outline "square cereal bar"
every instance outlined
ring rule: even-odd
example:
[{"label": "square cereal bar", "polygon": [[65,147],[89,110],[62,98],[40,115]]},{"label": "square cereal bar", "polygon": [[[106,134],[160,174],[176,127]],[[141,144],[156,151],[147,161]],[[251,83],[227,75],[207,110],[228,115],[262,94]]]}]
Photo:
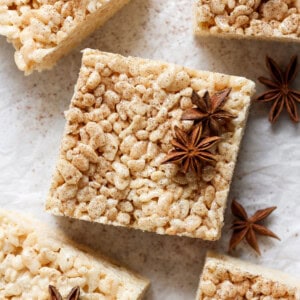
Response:
[{"label": "square cereal bar", "polygon": [[119,266],[113,264],[108,260],[75,243],[68,241],[61,232],[50,230],[28,217],[0,209],[0,299],[30,299],[49,300],[48,285],[54,285],[62,295],[64,300],[73,287],[80,286],[80,300],[98,300],[111,299],[126,300],[141,299],[149,283],[147,280]]},{"label": "square cereal bar", "polygon": [[209,1],[205,0],[195,0],[194,25],[194,30],[197,35],[204,36],[210,35],[214,36],[240,38],[251,38],[275,40],[288,41],[300,41],[300,4],[299,0],[275,0],[263,1],[259,0],[251,1],[231,1],[213,0]]},{"label": "square cereal bar", "polygon": [[[254,92],[254,83],[244,78],[203,71],[197,71],[167,63],[101,52],[96,50],[86,49],[83,55],[82,65],[69,110],[65,113],[67,121],[59,158],[46,205],[46,210],[56,215],[67,216],[79,219],[155,232],[160,234],[181,235],[209,240],[219,239],[223,222],[223,215],[240,144],[246,123],[251,96]],[[204,166],[200,177],[192,173],[183,174],[179,165],[171,163],[161,164],[172,147],[171,141],[174,137],[174,127],[178,126],[187,130],[193,126],[192,121],[180,121],[183,111],[193,106],[191,96],[193,91],[202,94],[207,90],[212,93],[228,87],[232,89],[224,108],[236,116],[230,125],[230,131],[223,134],[223,139],[214,151],[219,158],[216,166],[208,165]]]},{"label": "square cereal bar", "polygon": [[8,41],[12,43],[15,49],[15,61],[19,69],[28,74],[35,70],[41,71],[52,68],[58,59],[67,53],[79,43],[83,39],[93,32],[94,30],[105,22],[127,3],[130,0],[90,0],[86,1],[68,0],[70,1],[62,0],[57,1],[51,0],[36,0],[32,1],[26,0],[0,0],[0,35],[6,36]]},{"label": "square cereal bar", "polygon": [[259,299],[266,299],[271,300],[275,299],[288,300],[300,300],[300,281],[276,270],[267,269],[261,266],[255,265],[230,257],[213,253],[208,253],[202,275],[196,300],[226,300]]}]

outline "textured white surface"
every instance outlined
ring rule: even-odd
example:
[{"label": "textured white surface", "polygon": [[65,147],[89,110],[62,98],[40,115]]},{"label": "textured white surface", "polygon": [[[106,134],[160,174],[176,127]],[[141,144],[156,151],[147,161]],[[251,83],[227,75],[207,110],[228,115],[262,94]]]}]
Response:
[{"label": "textured white surface", "polygon": [[[71,237],[109,255],[151,279],[152,286],[145,299],[149,300],[194,299],[206,249],[212,247],[221,251],[227,251],[230,232],[231,213],[228,209],[222,239],[217,243],[206,243],[188,238],[170,237],[64,219],[50,216],[43,212],[44,203],[52,175],[64,124],[63,112],[69,105],[80,64],[81,55],[80,50],[87,47],[129,55],[169,61],[195,68],[245,76],[254,80],[262,74],[267,75],[264,63],[265,54],[270,54],[281,63],[287,63],[292,54],[299,53],[300,45],[264,42],[209,39],[194,38],[192,34],[192,9],[190,0],[133,0],[130,4],[64,59],[51,71],[25,77],[16,67],[13,60],[13,50],[4,38],[0,38],[0,118],[1,122],[0,139],[0,206],[30,213],[54,226],[59,226]],[[251,212],[267,206],[275,205],[279,207],[269,219],[268,226],[281,237],[281,241],[269,239],[260,239],[262,257],[257,257],[244,242],[233,254],[238,257],[248,259],[252,262],[280,269],[300,278],[300,133],[300,125],[292,125],[285,113],[274,127],[267,122],[268,105],[255,104],[252,108],[235,175],[230,198],[236,198]],[[300,88],[300,74],[295,84]],[[262,91],[262,86],[258,85],[258,91]]]}]

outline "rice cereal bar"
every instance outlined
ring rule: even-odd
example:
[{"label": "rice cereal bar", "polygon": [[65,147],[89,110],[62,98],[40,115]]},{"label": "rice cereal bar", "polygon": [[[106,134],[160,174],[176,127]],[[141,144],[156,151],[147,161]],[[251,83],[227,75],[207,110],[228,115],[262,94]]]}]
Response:
[{"label": "rice cereal bar", "polygon": [[215,36],[241,38],[252,38],[287,41],[300,41],[300,0],[268,0],[264,1],[258,0],[195,0],[195,22],[194,27],[195,33],[201,36],[211,35]]},{"label": "rice cereal bar", "polygon": [[65,298],[74,287],[80,288],[80,300],[109,300],[113,299],[124,300],[142,299],[149,282],[141,277],[119,266],[113,264],[106,259],[75,243],[68,241],[61,232],[50,230],[32,219],[19,214],[0,209],[0,299],[14,299],[49,300],[49,289],[50,284]]},{"label": "rice cereal bar", "polygon": [[[65,114],[67,121],[58,161],[46,205],[46,210],[56,215],[72,217],[78,219],[144,230],[160,234],[181,235],[209,240],[217,240],[220,236],[227,197],[241,140],[246,123],[251,96],[254,91],[254,83],[244,78],[203,71],[197,71],[167,63],[101,52],[96,50],[86,49],[83,55],[82,65],[69,110]],[[194,91],[199,97],[207,91],[211,94],[229,87],[231,90],[224,108],[236,116],[230,124],[229,132],[222,134],[222,140],[213,150],[218,159],[216,165],[204,165],[199,177],[192,172],[183,173],[180,165],[173,163],[162,163],[171,150],[176,126],[187,131],[192,128],[193,121],[181,121],[182,114],[193,106],[191,98]]]},{"label": "rice cereal bar", "polygon": [[227,300],[260,299],[273,300],[277,299],[284,300],[300,300],[300,279],[298,280],[276,270],[267,269],[261,266],[255,265],[233,258],[213,253],[208,253],[202,275],[196,300]]},{"label": "rice cereal bar", "polygon": [[6,36],[8,41],[12,43],[15,49],[15,61],[19,69],[30,75],[35,69],[39,71],[52,68],[58,59],[67,53],[78,44],[83,39],[93,32],[94,30],[105,22],[127,3],[130,0],[61,0],[57,1],[51,0],[0,0],[0,35]]}]

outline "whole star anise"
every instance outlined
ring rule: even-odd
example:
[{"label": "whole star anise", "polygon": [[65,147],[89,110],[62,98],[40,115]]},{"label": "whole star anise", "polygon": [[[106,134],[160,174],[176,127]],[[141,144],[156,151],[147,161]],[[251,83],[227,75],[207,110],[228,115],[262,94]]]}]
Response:
[{"label": "whole star anise", "polygon": [[[49,288],[50,300],[61,300],[63,299],[59,291],[53,285],[49,285]],[[78,300],[80,295],[80,288],[78,287],[74,287],[70,292],[67,297],[66,300]]]},{"label": "whole star anise", "polygon": [[267,218],[277,207],[271,207],[256,211],[252,217],[248,217],[247,213],[241,204],[234,200],[233,200],[231,208],[232,214],[238,218],[234,221],[232,226],[233,232],[230,242],[229,248],[230,252],[233,249],[245,238],[248,244],[259,254],[261,254],[259,248],[257,240],[256,234],[267,236],[278,239],[280,238],[270,230],[264,226],[259,223]]},{"label": "whole star anise", "polygon": [[272,79],[270,79],[263,77],[259,77],[258,80],[268,88],[270,89],[257,96],[255,100],[261,102],[273,102],[271,110],[269,114],[269,120],[271,123],[275,123],[283,109],[285,107],[292,121],[299,122],[299,119],[297,107],[297,102],[300,102],[300,91],[295,90],[290,87],[290,85],[294,80],[297,74],[298,68],[297,56],[293,56],[290,61],[286,69],[283,71],[273,59],[269,57],[266,58],[266,64],[269,71]]},{"label": "whole star anise", "polygon": [[175,127],[175,131],[176,139],[173,139],[171,142],[175,149],[170,152],[163,161],[162,163],[167,163],[171,162],[176,163],[181,163],[183,172],[187,173],[189,169],[198,174],[199,175],[201,174],[202,164],[204,162],[212,162],[216,160],[216,155],[215,155],[208,151],[210,149],[219,142],[221,138],[217,136],[209,137],[202,137],[202,123],[198,126],[194,127],[190,134],[188,134],[184,131],[179,128],[180,127]]},{"label": "whole star anise", "polygon": [[195,121],[195,126],[201,122],[203,125],[203,130],[206,135],[213,134],[219,135],[222,131],[227,122],[235,117],[235,116],[228,112],[222,109],[232,88],[227,88],[211,96],[206,92],[203,97],[200,97],[194,90],[191,97],[193,105],[196,105],[196,108],[191,108],[186,110],[183,114],[181,120],[191,120]]}]

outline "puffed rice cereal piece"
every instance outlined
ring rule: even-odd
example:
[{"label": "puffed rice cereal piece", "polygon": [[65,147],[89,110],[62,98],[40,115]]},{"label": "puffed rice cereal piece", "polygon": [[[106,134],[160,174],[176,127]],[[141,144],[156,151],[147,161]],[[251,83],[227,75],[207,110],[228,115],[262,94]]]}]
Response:
[{"label": "puffed rice cereal piece", "polygon": [[[166,63],[108,53],[86,49],[83,56],[82,67],[69,110],[65,114],[67,123],[60,154],[52,184],[46,204],[46,210],[54,214],[107,224],[145,230],[162,234],[181,235],[208,240],[215,240],[220,237],[224,211],[239,147],[246,124],[251,97],[254,92],[254,83],[244,78],[194,70]],[[224,134],[222,142],[215,148],[220,160],[213,166],[204,166],[202,176],[197,179],[193,173],[183,174],[178,165],[160,163],[172,147],[171,143],[175,126],[181,126],[187,130],[191,128],[191,122],[181,121],[183,110],[192,107],[191,95],[193,90],[203,93],[207,88],[211,94],[228,87],[232,89],[225,108],[238,117],[231,124],[230,132]],[[103,95],[99,105],[92,99],[97,98],[99,94]]]}]

